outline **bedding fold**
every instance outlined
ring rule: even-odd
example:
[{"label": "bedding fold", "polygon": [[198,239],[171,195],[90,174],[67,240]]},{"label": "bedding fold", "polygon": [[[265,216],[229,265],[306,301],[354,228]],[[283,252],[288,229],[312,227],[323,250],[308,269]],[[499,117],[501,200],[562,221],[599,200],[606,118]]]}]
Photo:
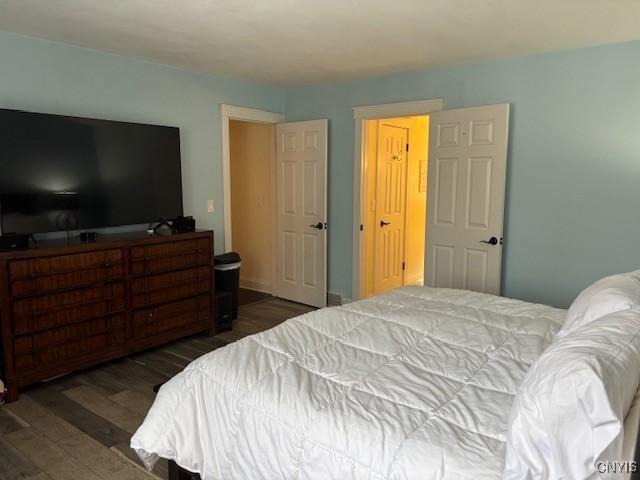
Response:
[{"label": "bedding fold", "polygon": [[243,339],[200,358],[162,387],[146,419],[130,442],[148,468],[160,457],[172,459],[188,470],[199,473],[205,479],[297,478],[302,479],[351,478],[386,479],[499,478],[503,470],[508,416],[518,385],[530,366],[549,344],[567,314],[564,310],[463,290],[406,287],[373,298],[338,307],[323,309],[289,320],[272,329]]}]

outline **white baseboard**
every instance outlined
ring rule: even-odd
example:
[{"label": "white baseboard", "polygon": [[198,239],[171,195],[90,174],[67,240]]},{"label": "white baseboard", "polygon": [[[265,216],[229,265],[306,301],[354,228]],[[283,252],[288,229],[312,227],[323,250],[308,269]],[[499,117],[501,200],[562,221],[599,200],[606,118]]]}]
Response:
[{"label": "white baseboard", "polygon": [[272,289],[270,284],[266,282],[258,281],[251,279],[244,278],[240,277],[240,287],[264,293],[272,294]]},{"label": "white baseboard", "polygon": [[352,300],[346,297],[345,297],[341,294],[340,293],[328,292],[327,297],[327,305],[331,307],[332,306],[338,306],[346,304],[352,302]]}]

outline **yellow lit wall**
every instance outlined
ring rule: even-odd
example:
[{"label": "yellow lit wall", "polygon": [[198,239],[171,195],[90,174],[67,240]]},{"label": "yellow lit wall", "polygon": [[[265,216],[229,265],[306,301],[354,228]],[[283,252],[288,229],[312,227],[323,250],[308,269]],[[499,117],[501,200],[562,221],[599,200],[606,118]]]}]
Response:
[{"label": "yellow lit wall", "polygon": [[272,125],[237,121],[230,121],[231,212],[232,216],[232,248],[240,254],[242,260],[240,286],[270,293],[272,289],[272,212],[272,189],[271,158],[273,147]]},{"label": "yellow lit wall", "polygon": [[405,242],[405,257],[406,265],[404,281],[405,285],[423,284],[424,272],[425,238],[427,203],[427,169],[428,147],[429,117],[424,116],[411,117],[412,123],[409,134],[410,151],[408,156],[406,217]]}]

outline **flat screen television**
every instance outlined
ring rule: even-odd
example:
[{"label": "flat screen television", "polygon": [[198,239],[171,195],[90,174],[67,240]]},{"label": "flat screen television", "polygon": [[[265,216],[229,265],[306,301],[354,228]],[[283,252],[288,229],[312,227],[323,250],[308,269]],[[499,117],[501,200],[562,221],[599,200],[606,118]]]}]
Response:
[{"label": "flat screen television", "polygon": [[3,234],[12,233],[26,234],[70,230],[88,229],[155,222],[161,219],[171,219],[183,214],[179,128],[0,109],[0,224]]}]

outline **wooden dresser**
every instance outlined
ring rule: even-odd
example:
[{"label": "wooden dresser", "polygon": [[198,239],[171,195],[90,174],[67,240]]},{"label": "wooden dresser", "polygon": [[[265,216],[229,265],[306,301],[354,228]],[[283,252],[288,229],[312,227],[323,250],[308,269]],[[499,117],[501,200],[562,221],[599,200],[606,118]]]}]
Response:
[{"label": "wooden dresser", "polygon": [[58,242],[50,242],[32,250],[0,253],[0,319],[8,401],[16,400],[19,387],[152,347],[202,331],[213,335],[216,331],[214,310],[213,239],[212,231],[193,233],[149,236],[146,232],[120,235],[102,235],[96,243],[62,245]]}]

